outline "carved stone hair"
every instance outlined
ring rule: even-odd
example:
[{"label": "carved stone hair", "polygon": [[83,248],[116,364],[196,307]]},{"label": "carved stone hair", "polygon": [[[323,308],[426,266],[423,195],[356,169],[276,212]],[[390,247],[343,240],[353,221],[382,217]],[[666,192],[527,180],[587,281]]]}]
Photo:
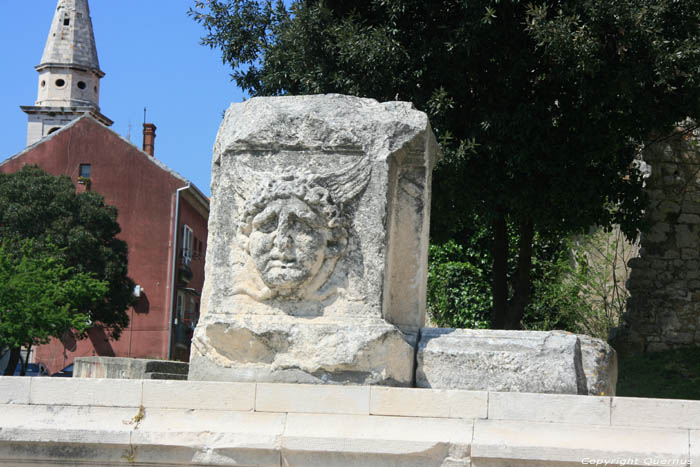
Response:
[{"label": "carved stone hair", "polygon": [[304,202],[315,211],[323,216],[329,229],[334,229],[344,226],[342,215],[342,207],[335,203],[329,190],[317,184],[314,180],[307,176],[285,175],[278,179],[271,180],[246,201],[239,218],[239,231],[246,236],[250,235],[252,228],[252,223],[255,216],[264,210],[269,203],[278,199],[288,199],[295,197]]}]

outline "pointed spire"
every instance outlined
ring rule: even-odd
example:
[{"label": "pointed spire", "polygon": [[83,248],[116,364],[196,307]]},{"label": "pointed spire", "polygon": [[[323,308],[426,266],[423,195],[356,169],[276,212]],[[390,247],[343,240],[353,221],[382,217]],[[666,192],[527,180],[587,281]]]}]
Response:
[{"label": "pointed spire", "polygon": [[34,106],[19,106],[29,117],[27,137],[27,144],[30,145],[84,114],[88,114],[109,127],[113,122],[101,113],[99,105],[100,81],[105,74],[100,70],[88,4],[88,0],[58,0],[51,27],[40,64],[34,68],[39,72],[39,83],[37,97]]},{"label": "pointed spire", "polygon": [[101,76],[104,75],[100,70],[93,30],[88,4],[88,0],[59,0],[40,64],[37,68],[39,70],[48,66],[62,65],[67,66],[74,66],[92,71]]}]

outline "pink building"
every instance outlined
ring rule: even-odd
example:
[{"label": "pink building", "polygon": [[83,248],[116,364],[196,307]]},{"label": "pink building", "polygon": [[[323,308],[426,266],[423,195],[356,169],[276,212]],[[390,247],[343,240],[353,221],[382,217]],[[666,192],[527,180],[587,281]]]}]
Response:
[{"label": "pink building", "polygon": [[[77,341],[71,339],[57,340],[36,349],[35,360],[47,366],[52,374],[70,364],[78,356],[112,356],[188,360],[191,329],[198,317],[200,296],[204,279],[204,258],[206,247],[209,201],[191,182],[169,169],[151,155],[139,149],[88,114],[65,126],[16,155],[0,163],[0,171],[7,173],[16,171],[26,164],[36,164],[53,175],[68,175],[80,190],[93,190],[104,196],[107,203],[117,207],[119,223],[123,231],[118,236],[128,243],[129,250],[129,275],[138,284],[136,294],[140,295],[137,305],[129,311],[131,323],[118,341],[109,341],[103,332],[91,329],[88,339]],[[156,133],[153,125],[145,124],[146,146],[154,147],[147,133]]]}]

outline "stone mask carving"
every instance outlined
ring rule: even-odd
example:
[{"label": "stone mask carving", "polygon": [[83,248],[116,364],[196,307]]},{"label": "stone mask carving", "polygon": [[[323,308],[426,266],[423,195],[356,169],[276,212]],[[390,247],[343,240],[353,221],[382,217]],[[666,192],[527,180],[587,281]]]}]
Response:
[{"label": "stone mask carving", "polygon": [[[253,267],[248,267],[247,272],[256,274],[257,278],[245,278],[236,285],[233,293],[247,295],[257,300],[277,298],[296,300],[304,299],[317,300],[323,299],[333,293],[333,287],[325,287],[339,258],[345,253],[348,243],[348,230],[349,220],[343,208],[364,189],[368,182],[370,167],[368,161],[363,159],[339,174],[313,175],[304,173],[269,177],[264,181],[252,174],[245,177],[247,182],[256,181],[258,188],[253,195],[248,197],[239,216],[237,242],[248,255]],[[246,188],[244,183],[238,187]]]}]

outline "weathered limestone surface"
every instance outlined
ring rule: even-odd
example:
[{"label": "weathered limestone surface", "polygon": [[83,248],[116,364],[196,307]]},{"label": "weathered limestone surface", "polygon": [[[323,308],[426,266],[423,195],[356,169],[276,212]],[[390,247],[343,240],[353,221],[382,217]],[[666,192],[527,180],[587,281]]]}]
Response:
[{"label": "weathered limestone surface", "polygon": [[629,261],[632,270],[628,284],[630,295],[622,327],[614,333],[612,344],[620,353],[654,352],[700,344],[700,152],[697,145],[699,134],[680,128],[677,134],[646,147],[643,152],[643,160],[650,165],[651,172],[646,185],[651,202],[646,214],[651,224],[650,231],[642,234],[640,256]]},{"label": "weathered limestone surface", "polygon": [[386,387],[222,382],[0,377],[1,394],[26,394],[0,403],[0,464],[30,466],[81,465],[186,465],[363,467],[408,466],[423,467],[490,466],[570,467],[581,465],[631,465],[686,465],[700,462],[699,401],[670,400]]},{"label": "weathered limestone surface", "polygon": [[587,394],[586,378],[583,371],[580,342],[576,335],[560,332],[481,330],[426,328],[422,330],[418,347],[416,381],[417,387],[434,388],[569,394]]},{"label": "weathered limestone surface", "polygon": [[604,465],[607,459],[607,465],[686,465],[688,458],[688,430],[661,429],[529,422],[486,420],[476,420],[471,455],[472,465],[476,467],[538,466],[567,467],[577,465]]},{"label": "weathered limestone surface", "polygon": [[587,388],[590,395],[603,395],[612,396],[616,395],[616,389],[618,370],[618,361],[616,351],[605,341],[586,335],[579,334],[577,336],[580,342],[582,359],[583,370],[586,377]]},{"label": "weathered limestone surface", "polygon": [[318,383],[411,385],[413,378],[414,347],[418,330],[424,324],[431,171],[438,156],[438,147],[425,114],[404,102],[379,103],[373,100],[337,95],[257,98],[230,107],[220,128],[214,150],[209,235],[201,316],[194,334],[189,378],[193,380],[221,380]]}]

